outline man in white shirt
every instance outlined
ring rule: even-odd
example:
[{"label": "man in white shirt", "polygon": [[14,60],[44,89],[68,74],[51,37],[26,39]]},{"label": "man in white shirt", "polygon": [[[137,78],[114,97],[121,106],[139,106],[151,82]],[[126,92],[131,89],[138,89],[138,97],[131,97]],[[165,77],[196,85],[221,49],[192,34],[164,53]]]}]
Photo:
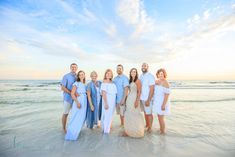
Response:
[{"label": "man in white shirt", "polygon": [[143,112],[144,110],[146,125],[148,133],[149,132],[151,132],[152,125],[153,121],[152,108],[152,99],[154,92],[155,79],[153,75],[147,71],[149,67],[147,63],[143,63],[141,68],[143,73],[142,74],[140,77],[140,78],[142,85],[142,89],[140,98],[141,102],[141,108]]}]

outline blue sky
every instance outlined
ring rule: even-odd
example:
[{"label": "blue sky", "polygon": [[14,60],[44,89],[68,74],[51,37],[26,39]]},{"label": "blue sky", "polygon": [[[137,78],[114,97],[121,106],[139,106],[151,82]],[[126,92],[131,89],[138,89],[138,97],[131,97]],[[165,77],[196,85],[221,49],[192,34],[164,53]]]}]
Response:
[{"label": "blue sky", "polygon": [[155,74],[158,68],[166,68],[170,79],[221,79],[226,80],[235,79],[234,44],[235,38],[235,0],[102,0],[88,0],[84,1],[76,0],[53,0],[49,1],[45,0],[38,1],[34,0],[26,0],[22,1],[16,0],[7,1],[1,0],[0,5],[0,79],[60,79],[64,73],[68,72],[70,63],[75,62],[79,65],[79,69],[83,69],[89,77],[90,71],[97,70],[101,79],[105,69],[110,68],[115,71],[116,65],[120,63],[124,65],[126,74],[128,74],[129,69],[133,67],[140,69],[141,64],[145,62],[149,63],[151,72]]}]

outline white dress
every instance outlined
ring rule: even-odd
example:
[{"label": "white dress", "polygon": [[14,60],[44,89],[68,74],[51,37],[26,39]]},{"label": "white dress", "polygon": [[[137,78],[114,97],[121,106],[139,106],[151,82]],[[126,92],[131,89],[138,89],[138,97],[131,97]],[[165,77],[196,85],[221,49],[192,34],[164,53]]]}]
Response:
[{"label": "white dress", "polygon": [[102,114],[101,118],[103,133],[109,133],[110,131],[111,124],[113,116],[115,110],[116,100],[117,89],[115,84],[113,83],[102,83],[101,86],[101,92],[104,91],[106,92],[107,102],[109,107],[106,111],[105,106],[104,98],[102,96]]},{"label": "white dress", "polygon": [[65,140],[77,140],[77,139],[82,128],[84,124],[86,116],[87,103],[86,88],[84,84],[80,82],[76,82],[72,85],[75,86],[76,86],[76,91],[79,95],[77,98],[77,99],[81,106],[81,108],[78,108],[76,103],[74,100],[72,107],[71,113],[71,117],[69,123],[66,135],[65,136]]},{"label": "white dress", "polygon": [[124,129],[128,136],[136,138],[139,138],[144,136],[144,119],[142,113],[141,115],[140,103],[136,109],[134,106],[137,96],[137,87],[135,83],[133,81],[130,85],[130,91],[127,97],[126,104],[126,110],[124,116]]},{"label": "white dress", "polygon": [[162,85],[155,85],[154,91],[153,102],[153,113],[160,115],[169,115],[170,113],[170,98],[169,96],[166,104],[166,106],[165,111],[162,110],[161,107],[163,103],[165,94],[170,94],[170,88],[163,87]]}]

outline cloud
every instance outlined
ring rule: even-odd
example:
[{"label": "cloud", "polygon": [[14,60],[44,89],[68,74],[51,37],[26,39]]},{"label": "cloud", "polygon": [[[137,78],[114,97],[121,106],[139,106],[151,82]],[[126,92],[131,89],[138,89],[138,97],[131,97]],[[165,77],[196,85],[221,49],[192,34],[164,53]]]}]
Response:
[{"label": "cloud", "polygon": [[[166,26],[165,30],[160,30],[162,23],[158,22],[157,19],[153,19],[147,15],[142,1],[134,0],[136,1],[119,1],[117,8],[117,13],[119,18],[120,16],[127,26],[127,28],[131,27],[134,31],[128,34],[125,39],[122,38],[118,43],[118,48],[114,52],[115,54],[119,54],[123,59],[124,62],[140,62],[146,60],[152,63],[161,62],[179,57],[194,47],[196,43],[202,39],[210,38],[224,32],[233,31],[234,25],[234,13],[230,10],[226,11],[222,10],[225,7],[208,8],[201,13],[197,13],[191,18],[187,20],[187,27],[181,32],[174,32],[174,34],[169,34],[172,27],[172,26]],[[173,24],[170,21],[169,23],[171,25]]]},{"label": "cloud", "polygon": [[152,31],[154,26],[154,22],[147,14],[144,7],[143,1],[137,0],[120,0],[118,4],[117,3],[117,7],[116,11],[118,16],[128,25],[132,25],[134,30],[131,36],[133,39],[137,38],[143,34]]},{"label": "cloud", "polygon": [[211,11],[207,10],[203,12],[203,17],[206,21],[210,16],[210,12]]},{"label": "cloud", "polygon": [[84,8],[83,11],[85,17],[91,21],[96,21],[97,19],[97,18],[91,11],[86,8]]},{"label": "cloud", "polygon": [[235,3],[230,6],[232,7],[230,8],[235,9]]},{"label": "cloud", "polygon": [[140,20],[141,16],[141,5],[139,0],[120,0],[117,6],[117,14],[124,20],[126,24],[138,24]]},{"label": "cloud", "polygon": [[115,37],[117,33],[116,25],[113,23],[112,23],[107,27],[109,28],[105,29],[105,32],[111,37]]},{"label": "cloud", "polygon": [[[70,55],[81,58],[87,59],[87,53],[80,48],[79,45],[75,46],[70,43],[77,43],[78,39],[75,35],[67,33],[67,34],[58,33],[56,28],[52,31],[45,30],[40,30],[34,27],[35,21],[34,17],[43,16],[47,16],[47,12],[43,11],[34,12],[29,14],[21,12],[7,8],[1,8],[2,12],[1,13],[6,19],[1,22],[1,30],[2,38],[0,38],[1,42],[6,41],[10,44],[15,44],[22,45],[25,47],[29,47],[34,48],[45,54],[49,55],[53,55],[62,56]],[[71,9],[64,3],[63,4],[67,10]],[[12,52],[8,49],[7,50],[8,52]],[[71,13],[75,14],[73,11]],[[4,46],[7,47],[7,45]]]},{"label": "cloud", "polygon": [[235,32],[235,13],[233,10],[229,10],[225,11],[223,7],[219,7],[217,6],[216,8],[208,9],[203,12],[200,14],[196,14],[189,19],[187,21],[187,27],[186,31],[167,41],[163,42],[163,45],[165,45],[165,42],[171,44],[166,44],[166,48],[167,46],[172,53],[173,51],[174,56],[179,56],[183,55],[186,51],[190,51],[196,44],[196,43],[202,41],[200,40],[205,40],[219,38],[221,34],[222,35],[229,32]]},{"label": "cloud", "polygon": [[[68,56],[81,59],[85,61],[104,62],[111,63],[115,62],[136,63],[144,61],[151,63],[162,62],[173,59],[179,56],[184,52],[191,49],[197,41],[204,38],[208,38],[224,32],[234,31],[234,11],[228,11],[227,14],[221,14],[215,15],[216,9],[212,9],[208,8],[201,13],[197,13],[184,22],[188,27],[183,28],[185,31],[171,33],[171,28],[175,27],[170,20],[168,25],[158,22],[156,17],[152,17],[147,14],[143,1],[137,0],[120,0],[117,4],[115,11],[112,15],[107,15],[106,9],[96,10],[92,3],[88,1],[86,5],[81,5],[80,9],[66,1],[55,1],[58,8],[62,9],[60,14],[66,14],[66,17],[52,15],[46,10],[36,10],[27,13],[7,8],[1,8],[1,15],[6,18],[1,22],[1,34],[4,36],[0,40],[6,40],[10,43],[16,43],[24,47],[28,47],[32,50],[38,51],[46,55],[53,55],[57,57],[63,57]],[[55,25],[41,19],[48,18],[53,21],[62,20],[61,24],[55,27]],[[98,1],[98,8],[104,8],[105,4]],[[44,26],[48,24],[49,30]],[[38,23],[43,26],[38,28]]]},{"label": "cloud", "polygon": [[202,18],[198,18],[197,23],[189,23],[187,24],[191,27],[187,27],[190,28],[189,31],[191,33],[190,38],[194,37],[195,38],[199,38],[208,37],[211,35],[217,34],[223,32],[231,31],[235,31],[234,27],[235,25],[235,13],[233,10],[229,10],[229,11],[225,13],[223,9],[218,10],[218,8],[223,8],[221,7],[217,7],[213,9],[212,8],[213,12],[211,12],[208,10],[204,11],[202,15]]},{"label": "cloud", "polygon": [[[134,6],[132,9],[136,9],[139,15],[136,17],[136,22],[133,23],[134,27],[127,25],[121,25],[114,20],[112,20],[107,17],[102,17],[102,20],[92,25],[87,25],[87,27],[95,28],[99,32],[106,34],[108,38],[104,36],[101,40],[94,35],[94,38],[85,36],[78,35],[77,32],[73,33],[68,32],[68,27],[66,28],[58,26],[56,29],[48,31],[49,30],[40,30],[33,25],[38,22],[34,17],[42,17],[47,16],[47,12],[39,10],[38,12],[34,11],[28,14],[14,10],[8,8],[4,9],[4,14],[7,19],[2,27],[8,31],[4,33],[6,38],[19,44],[30,47],[45,54],[59,56],[65,56],[67,55],[77,57],[83,60],[91,59],[91,54],[95,58],[99,58],[109,62],[115,61],[118,62],[122,61],[127,62],[139,61],[141,59],[147,60],[153,58],[163,58],[160,57],[162,50],[158,54],[156,47],[151,44],[153,44],[151,40],[145,41],[145,38],[149,38],[147,34],[150,32],[148,27],[146,27],[149,23],[149,18],[146,13],[143,6],[140,1],[135,1],[140,8]],[[77,20],[73,21],[74,16],[79,18],[83,12],[76,13],[78,12],[70,5],[63,1],[57,1],[60,7],[62,7],[66,14],[70,14],[70,18],[66,18],[66,20],[70,20],[71,24],[78,25]],[[92,12],[84,8],[81,10],[85,10],[85,14],[87,18],[93,17],[93,20],[100,19],[98,16],[94,17]],[[130,28],[129,27],[134,30],[129,32],[122,31]],[[87,22],[87,20],[80,19],[79,23]],[[51,20],[57,20],[55,16],[50,16]],[[133,60],[128,56],[132,56],[139,60]],[[151,53],[153,55],[157,54],[157,57],[151,57]],[[86,45],[89,50],[82,48]],[[70,43],[76,43],[77,46],[74,46]],[[109,54],[112,54],[113,59],[112,60]],[[118,32],[118,26],[121,31],[122,32]],[[130,18],[135,15],[130,15],[129,18]],[[142,38],[138,38],[141,34]],[[166,53],[161,55],[165,56]],[[91,42],[93,39],[94,43]],[[79,26],[75,28],[79,28]]]},{"label": "cloud", "polygon": [[[97,18],[89,9],[85,7],[79,8],[78,6],[72,4],[75,2],[71,1],[55,0],[54,1],[48,2],[47,1],[41,2],[36,2],[32,5],[40,5],[43,7],[48,6],[48,7],[52,12],[53,16],[53,20],[58,19],[56,20],[61,20],[66,22],[66,24],[73,25],[83,25],[88,24],[97,20]],[[78,5],[83,5],[85,6],[85,2],[84,2]]]}]

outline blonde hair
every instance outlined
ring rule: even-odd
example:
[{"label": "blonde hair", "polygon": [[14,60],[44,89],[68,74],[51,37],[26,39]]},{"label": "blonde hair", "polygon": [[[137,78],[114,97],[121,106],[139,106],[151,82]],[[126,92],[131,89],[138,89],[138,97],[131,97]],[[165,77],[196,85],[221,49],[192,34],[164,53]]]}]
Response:
[{"label": "blonde hair", "polygon": [[94,73],[97,77],[98,75],[96,71],[92,71],[90,74],[90,76],[91,78]]},{"label": "blonde hair", "polygon": [[106,76],[107,73],[110,72],[111,72],[112,76],[110,80],[111,82],[113,78],[113,73],[111,69],[107,69],[105,72],[104,76],[104,80],[107,79]]}]

